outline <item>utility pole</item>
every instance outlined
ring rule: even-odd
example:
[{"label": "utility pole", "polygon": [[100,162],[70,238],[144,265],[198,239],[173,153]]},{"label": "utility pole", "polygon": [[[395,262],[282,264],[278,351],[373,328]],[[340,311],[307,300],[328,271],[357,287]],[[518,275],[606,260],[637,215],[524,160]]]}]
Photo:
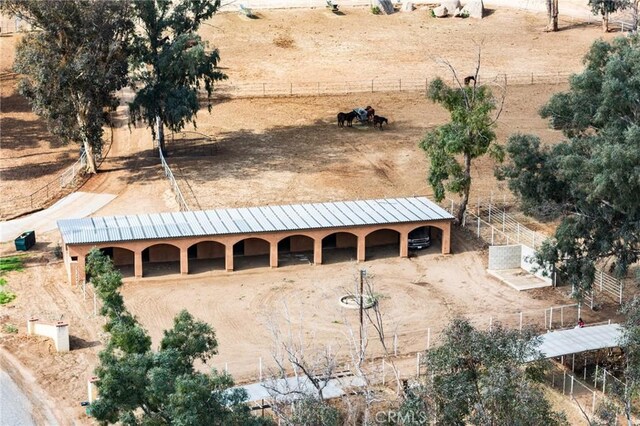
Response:
[{"label": "utility pole", "polygon": [[360,350],[363,357],[364,357],[364,344],[363,340],[364,330],[363,319],[364,301],[363,292],[364,282],[364,278],[366,275],[366,270],[361,268],[360,273],[360,280],[359,303],[359,309],[360,331]]}]

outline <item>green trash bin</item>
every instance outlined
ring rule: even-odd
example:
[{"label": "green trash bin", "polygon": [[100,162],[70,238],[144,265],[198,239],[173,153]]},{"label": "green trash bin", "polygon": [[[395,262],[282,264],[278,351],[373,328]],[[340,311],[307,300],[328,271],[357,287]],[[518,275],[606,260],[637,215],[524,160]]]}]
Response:
[{"label": "green trash bin", "polygon": [[35,245],[36,242],[35,231],[26,231],[19,236],[15,240],[15,247],[17,251],[26,251]]}]

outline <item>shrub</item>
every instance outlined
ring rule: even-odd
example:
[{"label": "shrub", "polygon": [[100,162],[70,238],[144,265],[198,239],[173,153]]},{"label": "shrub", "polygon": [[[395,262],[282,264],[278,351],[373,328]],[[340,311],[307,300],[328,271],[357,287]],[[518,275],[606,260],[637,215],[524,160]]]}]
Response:
[{"label": "shrub", "polygon": [[379,6],[376,5],[371,7],[371,11],[374,15],[378,15],[381,14],[381,10]]},{"label": "shrub", "polygon": [[18,327],[13,324],[7,323],[3,325],[2,330],[5,333],[9,333],[13,334],[18,333]]}]

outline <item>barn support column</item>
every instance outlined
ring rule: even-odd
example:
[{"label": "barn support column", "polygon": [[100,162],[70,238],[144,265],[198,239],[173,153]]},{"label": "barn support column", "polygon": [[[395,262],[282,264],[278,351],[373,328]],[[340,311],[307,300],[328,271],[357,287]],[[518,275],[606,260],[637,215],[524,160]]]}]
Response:
[{"label": "barn support column", "polygon": [[134,277],[139,278],[143,277],[143,266],[142,255],[142,251],[138,250],[137,249],[134,253]]},{"label": "barn support column", "polygon": [[360,262],[364,262],[366,258],[366,237],[362,236],[358,236],[357,239],[357,261]]},{"label": "barn support column", "polygon": [[322,238],[317,238],[315,239],[314,240],[314,264],[317,265],[321,265],[322,263]]},{"label": "barn support column", "polygon": [[181,248],[180,251],[180,274],[185,275],[189,273],[188,256],[188,250],[185,248]]},{"label": "barn support column", "polygon": [[442,244],[441,251],[442,249],[442,254],[450,254],[450,240],[451,228],[451,224],[452,223],[448,222],[443,226],[442,231]]},{"label": "barn support column", "polygon": [[87,272],[85,266],[86,262],[86,258],[83,254],[79,254],[78,257],[78,261],[76,264],[76,272],[78,279],[78,283],[77,281],[76,285],[82,282],[86,279]]},{"label": "barn support column", "polygon": [[233,248],[233,243],[229,243],[225,245],[225,270],[228,272],[232,272],[234,269]]},{"label": "barn support column", "polygon": [[86,256],[83,254],[79,255],[78,254],[77,267],[77,271],[79,282],[84,282],[86,278]]},{"label": "barn support column", "polygon": [[400,252],[399,254],[401,258],[407,258],[408,256],[408,233],[406,232],[400,232]]},{"label": "barn support column", "polygon": [[273,268],[277,268],[278,266],[278,243],[276,242],[270,242],[270,267]]}]

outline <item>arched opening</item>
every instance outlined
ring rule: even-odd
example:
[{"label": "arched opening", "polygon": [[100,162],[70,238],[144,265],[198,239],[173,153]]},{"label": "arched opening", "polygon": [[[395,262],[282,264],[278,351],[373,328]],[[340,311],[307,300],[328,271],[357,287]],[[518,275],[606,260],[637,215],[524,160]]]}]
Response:
[{"label": "arched opening", "polygon": [[411,256],[417,256],[441,252],[442,236],[442,230],[432,226],[420,226],[409,232],[408,239],[408,249]]},{"label": "arched opening", "polygon": [[283,266],[301,264],[308,264],[313,263],[314,240],[310,237],[302,235],[292,235],[294,236],[286,237],[278,242],[278,262],[279,266]]},{"label": "arched opening", "polygon": [[324,237],[322,241],[322,263],[325,264],[336,263],[353,260],[357,260],[357,236],[353,234],[345,232],[337,232]]},{"label": "arched opening", "polygon": [[135,259],[134,252],[130,250],[124,248],[116,247],[107,247],[99,249],[102,253],[107,256],[112,260],[114,266],[119,270],[123,277],[134,277],[134,263]]},{"label": "arched opening", "polygon": [[189,270],[189,274],[194,274],[208,272],[216,270],[225,270],[225,245],[215,241],[203,241],[192,245],[188,248]]},{"label": "arched opening", "polygon": [[389,229],[379,229],[367,235],[365,240],[366,256],[366,260],[386,258],[398,257],[400,252],[400,233],[397,231]]},{"label": "arched opening", "polygon": [[178,247],[168,244],[156,244],[147,248],[142,251],[143,274],[146,277],[160,276],[180,273],[180,250]]},{"label": "arched opening", "polygon": [[234,260],[234,270],[251,269],[270,265],[270,244],[268,241],[258,238],[248,238],[238,242],[233,246]]}]

